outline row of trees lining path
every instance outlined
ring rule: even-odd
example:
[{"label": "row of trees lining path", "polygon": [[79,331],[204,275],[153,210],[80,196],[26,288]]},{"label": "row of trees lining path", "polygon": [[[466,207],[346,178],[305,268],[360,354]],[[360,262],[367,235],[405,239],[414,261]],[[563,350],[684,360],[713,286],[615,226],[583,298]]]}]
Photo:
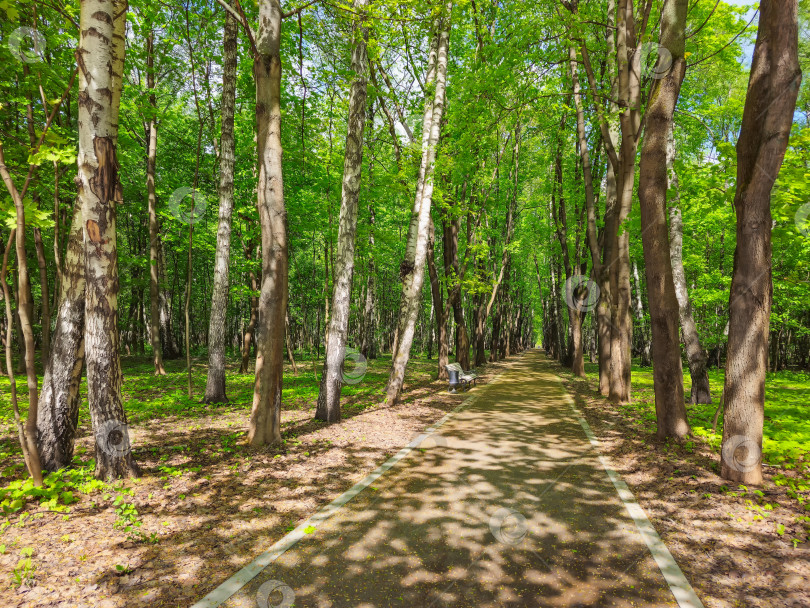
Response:
[{"label": "row of trees lining path", "polygon": [[[691,402],[711,402],[706,367],[725,363],[722,477],[760,484],[765,375],[768,367],[807,366],[810,338],[803,231],[781,216],[796,193],[773,190],[782,166],[802,167],[807,149],[790,143],[806,126],[810,105],[801,85],[799,22],[808,16],[797,0],[763,0],[753,18],[725,3],[546,0],[542,2],[404,4],[355,0],[351,7],[318,0],[283,8],[280,1],[188,0],[159,5],[145,0],[82,0],[77,7],[23,4],[1,28],[13,69],[3,76],[0,171],[11,201],[2,270],[4,310],[0,318],[11,397],[26,465],[35,482],[72,461],[84,370],[96,444],[125,442],[121,355],[150,353],[156,374],[166,374],[164,360],[185,356],[192,397],[192,355],[208,354],[208,373],[203,402],[226,403],[226,363],[233,352],[245,373],[255,350],[255,384],[246,440],[255,448],[279,442],[284,360],[324,357],[315,418],[338,423],[344,363],[350,348],[370,358],[390,351],[392,363],[384,401],[398,402],[412,351],[435,355],[440,379],[452,355],[466,369],[510,355],[539,340],[547,351],[583,377],[586,354],[599,362],[599,392],[618,403],[630,401],[632,356],[653,365],[658,437],[679,440],[690,433],[683,382],[682,346],[692,379]],[[139,474],[130,450],[97,450],[96,475],[104,480]],[[777,290],[778,322],[773,323],[773,238],[784,252],[777,269],[788,281]],[[21,421],[14,374],[27,376],[28,417]],[[759,16],[750,69],[738,60]],[[733,205],[737,231],[725,231],[730,215],[714,211],[724,202]],[[741,445],[757,460],[739,467]],[[40,391],[36,355],[44,372]]]}]

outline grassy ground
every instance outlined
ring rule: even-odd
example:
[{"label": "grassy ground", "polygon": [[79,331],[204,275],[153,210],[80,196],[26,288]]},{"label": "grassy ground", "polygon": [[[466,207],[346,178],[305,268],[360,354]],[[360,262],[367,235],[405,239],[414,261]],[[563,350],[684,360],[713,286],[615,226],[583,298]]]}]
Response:
[{"label": "grassy ground", "polygon": [[[707,608],[791,608],[810,605],[810,471],[807,460],[810,448],[808,433],[810,377],[783,372],[767,376],[764,436],[764,484],[759,487],[748,487],[721,479],[719,461],[720,434],[712,432],[712,419],[722,391],[723,370],[710,371],[713,405],[687,405],[687,413],[694,434],[682,442],[657,440],[652,369],[633,366],[631,404],[617,406],[599,395],[597,365],[586,364],[587,379],[575,378],[567,368],[555,367],[600,442],[600,450],[628,485]],[[688,371],[684,380],[687,396],[691,387]],[[722,417],[717,428],[722,432]]]},{"label": "grassy ground", "polygon": [[[787,485],[796,499],[810,510],[810,501],[801,494],[810,490],[810,375],[801,372],[784,371],[767,374],[763,450],[763,460],[772,470],[776,485]],[[690,424],[695,436],[702,438],[714,449],[719,452],[722,435],[722,413],[718,422],[716,434],[712,429],[713,418],[722,392],[724,377],[724,369],[711,369],[709,373],[713,404],[687,405]],[[652,369],[634,366],[632,371],[633,403],[624,407],[629,413],[648,425],[655,423],[655,408]],[[594,364],[586,366],[589,378],[598,379],[598,367]],[[691,380],[686,369],[684,382],[686,395],[690,394]]]},{"label": "grassy ground", "polygon": [[[151,357],[126,356],[122,358],[124,380],[122,394],[129,424],[136,425],[147,421],[168,418],[193,418],[210,411],[210,407],[200,403],[206,384],[207,359],[192,359],[192,382],[194,398],[187,397],[187,373],[184,359],[165,361],[166,376],[154,376]],[[318,385],[312,360],[308,358],[297,362],[298,373],[294,374],[290,365],[286,363],[282,399],[283,410],[294,410],[306,406],[318,393]],[[370,362],[362,382],[345,386],[342,393],[353,406],[361,408],[370,403],[375,402],[382,396],[390,365],[390,355],[384,355]],[[249,410],[253,392],[253,373],[239,374],[236,367],[230,366],[227,375],[227,394],[232,403],[216,407],[218,411]],[[10,398],[8,377],[0,375],[0,439],[6,439],[9,434],[16,436]],[[423,357],[414,357],[409,365],[410,382],[425,381],[435,371],[435,361],[429,361]],[[24,419],[27,411],[27,391],[25,375],[16,374],[16,381],[21,413]],[[86,379],[82,380],[81,392],[85,398],[80,411],[80,424],[89,423],[86,398]],[[317,361],[318,372],[323,362]]]}]

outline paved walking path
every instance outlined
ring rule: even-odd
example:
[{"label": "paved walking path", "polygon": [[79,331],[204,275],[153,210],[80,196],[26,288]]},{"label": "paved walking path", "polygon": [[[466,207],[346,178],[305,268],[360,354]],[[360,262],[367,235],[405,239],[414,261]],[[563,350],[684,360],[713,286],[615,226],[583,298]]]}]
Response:
[{"label": "paved walking path", "polygon": [[[560,607],[609,606],[678,607],[701,607],[681,573],[619,477],[606,469],[586,422],[581,419],[543,354],[530,350],[493,383],[470,392],[476,398],[390,470],[238,589],[231,583],[223,606],[261,608],[515,607],[520,606]],[[201,601],[197,606],[216,606],[223,597]]]}]

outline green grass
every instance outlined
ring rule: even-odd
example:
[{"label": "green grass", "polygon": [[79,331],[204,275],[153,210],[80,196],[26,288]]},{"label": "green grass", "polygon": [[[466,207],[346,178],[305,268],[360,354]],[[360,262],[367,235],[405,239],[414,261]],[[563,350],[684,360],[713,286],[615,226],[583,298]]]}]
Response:
[{"label": "green grass", "polygon": [[[197,418],[217,413],[243,412],[247,421],[253,397],[253,373],[237,374],[238,365],[232,361],[226,376],[226,393],[231,402],[223,405],[207,405],[200,402],[205,390],[207,362],[204,358],[192,359],[192,375],[193,399],[187,397],[187,373],[184,359],[165,361],[166,376],[154,376],[151,359],[147,356],[122,356],[123,380],[122,396],[129,424],[136,426],[154,420],[172,421]],[[282,410],[305,410],[313,406],[318,396],[321,361],[313,362],[309,355],[298,354],[298,373],[294,375],[290,365],[285,363],[282,399]],[[342,395],[343,414],[349,416],[382,401],[390,367],[390,355],[382,355],[376,359],[368,361],[366,374],[359,383],[344,385]],[[19,455],[19,447],[10,398],[10,381],[3,375],[0,379],[0,462],[7,465],[10,458],[14,459],[11,469],[22,469],[22,459]],[[410,361],[406,378],[408,384],[427,382],[435,378],[436,362],[417,355]],[[28,403],[25,375],[15,375],[21,417],[26,418]],[[90,423],[87,401],[86,380],[82,381],[81,392],[83,400],[80,410],[79,425],[87,427]],[[2,472],[3,477],[17,477],[16,473],[7,467]],[[41,389],[42,376],[38,381]]]},{"label": "green grass", "polygon": [[[767,464],[791,468],[810,454],[810,375],[801,372],[784,371],[767,374],[763,447],[763,458]],[[715,447],[719,446],[722,429],[722,413],[718,425],[718,433],[712,433],[712,420],[723,389],[724,369],[711,369],[709,373],[710,385],[714,404],[688,405],[690,423],[695,434],[705,438]],[[632,378],[635,405],[641,407],[648,418],[655,419],[653,391],[653,374],[651,368],[643,368],[633,365]],[[684,388],[686,396],[690,394],[691,381],[687,370],[685,370]]]},{"label": "green grass", "polygon": [[[253,373],[239,374],[233,361],[226,376],[226,391],[230,400],[228,404],[207,405],[200,403],[206,384],[207,359],[192,359],[193,399],[187,397],[187,374],[184,360],[165,361],[166,376],[154,376],[151,359],[143,356],[122,357],[123,379],[122,395],[129,425],[136,426],[159,420],[163,429],[189,430],[199,428],[203,421],[222,416],[236,421],[234,429],[225,431],[214,448],[217,452],[247,455],[248,447],[236,444],[243,435],[238,420],[246,427],[253,396]],[[86,447],[77,447],[71,468],[49,474],[41,488],[35,488],[27,475],[21,454],[10,398],[8,377],[0,377],[0,533],[12,523],[6,516],[18,513],[34,503],[53,511],[69,513],[76,494],[90,495],[106,491],[110,500],[124,490],[124,481],[108,484],[93,479],[95,461]],[[291,365],[285,363],[281,410],[300,412],[290,423],[281,422],[284,441],[296,444],[296,422],[310,417],[318,396],[321,362],[304,356],[298,363],[298,374],[293,373]],[[390,354],[369,361],[366,373],[358,383],[343,385],[341,403],[344,417],[350,417],[382,401],[390,367]],[[412,359],[406,375],[406,383],[411,386],[428,383],[435,379],[436,361],[418,355]],[[120,526],[139,539],[137,511],[127,512],[129,505],[121,500],[114,505],[133,520],[121,519]],[[80,410],[78,439],[90,433],[90,419],[87,405],[86,384],[83,380],[81,391],[83,398]],[[189,447],[181,438],[179,442],[148,448],[154,458],[160,449],[160,461],[168,459],[174,450],[187,451]],[[15,375],[22,418],[27,416],[28,399],[25,376]],[[173,476],[182,474],[185,470],[161,465],[157,471]],[[403,402],[415,398],[405,392]],[[347,372],[353,376],[353,366],[348,364]]]},{"label": "green grass", "polygon": [[[765,418],[763,432],[763,462],[779,469],[772,478],[777,485],[787,486],[789,495],[810,510],[810,498],[806,494],[810,489],[810,374],[791,371],[767,373],[766,385]],[[713,418],[722,393],[724,377],[724,369],[710,369],[709,376],[713,404],[687,404],[688,418],[694,435],[701,438],[719,454],[722,438],[722,413],[719,419],[716,434],[712,430]],[[656,420],[652,368],[643,368],[634,364],[632,370],[632,403],[620,407],[641,426],[653,433]],[[598,384],[598,365],[586,363],[586,372],[590,383]],[[687,398],[691,389],[691,380],[685,365],[684,391]]]},{"label": "green grass", "polygon": [[[187,398],[187,377],[184,359],[164,361],[167,374],[163,376],[154,376],[151,359],[146,356],[122,356],[123,381],[122,398],[131,424],[172,416],[193,417],[209,408],[199,402],[205,390],[207,360],[200,358],[192,359],[192,375],[193,399]],[[311,357],[306,355],[297,360],[298,374],[293,374],[291,365],[285,361],[282,400],[284,409],[295,409],[312,402],[317,396],[319,387],[318,383],[322,361],[316,360],[317,378]],[[360,383],[344,385],[342,393],[349,401],[378,399],[383,395],[391,360],[389,353],[368,362],[367,372]],[[238,374],[234,362],[228,369],[226,378],[227,394],[231,402],[228,407],[240,408],[252,401],[254,373]],[[435,378],[435,360],[428,360],[423,356],[415,356],[409,364],[407,382],[421,382]],[[0,427],[14,424],[9,392],[10,384],[7,376],[0,376]],[[17,373],[15,377],[22,417],[27,409],[27,391],[25,375]],[[86,382],[83,378],[81,390],[86,402]],[[86,407],[82,407],[82,414],[86,416]],[[41,390],[42,375],[39,380]]]}]

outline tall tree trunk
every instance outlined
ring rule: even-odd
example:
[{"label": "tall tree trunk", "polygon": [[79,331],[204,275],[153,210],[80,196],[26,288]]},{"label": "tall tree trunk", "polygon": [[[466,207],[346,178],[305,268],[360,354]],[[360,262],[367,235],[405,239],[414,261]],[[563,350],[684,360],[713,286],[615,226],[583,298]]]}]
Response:
[{"label": "tall tree trunk", "polygon": [[490,347],[489,362],[495,362],[499,360],[500,346],[502,320],[505,315],[503,301],[501,292],[496,301],[496,305],[494,306],[495,312],[492,316],[492,328],[490,338]]},{"label": "tall tree trunk", "polygon": [[487,299],[484,293],[477,295],[474,299],[474,338],[473,343],[474,349],[474,365],[477,367],[486,363],[485,343],[486,331],[486,311]]},{"label": "tall tree trunk", "polygon": [[155,92],[154,49],[154,31],[150,29],[147,39],[147,87],[149,91],[149,103],[150,113],[147,131],[147,153],[146,176],[149,225],[150,287],[150,341],[153,352],[154,375],[166,375],[163,363],[163,351],[161,346],[160,325],[160,289],[158,259],[159,235],[159,229],[156,210],[157,200],[155,185],[156,156],[157,152],[157,101]]},{"label": "tall tree trunk", "polygon": [[[613,402],[626,402],[630,400],[632,325],[630,314],[631,295],[630,284],[629,231],[621,229],[632,207],[639,128],[641,124],[640,52],[635,48],[643,37],[652,3],[647,3],[643,8],[641,31],[637,31],[632,0],[618,0],[616,15],[616,40],[615,49],[617,76],[611,97],[618,100],[621,141],[620,152],[616,152],[616,135],[597,101],[597,91],[595,77],[585,44],[581,49],[597,111],[604,144],[609,157],[608,184],[604,240],[603,269],[609,276],[603,276],[603,292],[608,290],[611,302],[609,396]],[[608,59],[612,66],[613,32],[608,34]],[[613,177],[616,183],[616,198],[614,203],[612,197]],[[614,4],[610,1],[608,20],[612,23],[612,9]]]},{"label": "tall tree trunk", "polygon": [[85,317],[85,346],[87,366],[88,401],[96,439],[96,477],[106,479],[136,475],[138,470],[131,453],[121,393],[122,378],[119,349],[118,304],[119,281],[116,242],[116,203],[121,202],[116,149],[120,99],[122,87],[125,43],[126,0],[84,0],[81,6],[80,29],[81,35],[77,52],[79,67],[79,107],[78,196],[82,207],[86,292]]},{"label": "tall tree trunk", "polygon": [[759,484],[762,480],[762,441],[769,327],[772,299],[771,190],[780,170],[788,143],[801,79],[798,51],[797,0],[761,0],[758,34],[754,52],[740,136],[737,145],[737,185],[734,203],[737,221],[737,239],[729,304],[728,350],[724,388],[725,409],[721,458],[721,477],[745,484]]},{"label": "tall tree trunk", "polygon": [[[597,276],[600,293],[597,314],[600,321],[598,327],[599,371],[599,390],[601,395],[609,397],[611,381],[611,366],[613,322],[613,288],[611,280],[611,268],[615,258],[616,236],[618,229],[618,178],[619,162],[615,152],[619,141],[619,128],[618,121],[614,119],[607,124],[601,120],[602,139],[608,159],[606,177],[605,205],[601,271]],[[618,11],[617,0],[608,0],[607,13],[606,42],[608,73],[612,83],[609,107],[612,115],[619,113],[617,103],[619,84],[616,74],[618,60],[616,38]],[[592,74],[588,73],[592,91],[595,92]],[[587,60],[586,46],[582,45],[583,57]]]},{"label": "tall tree trunk", "polygon": [[11,358],[11,323],[7,332],[6,362],[9,379],[13,387],[11,391],[11,399],[21,446],[26,466],[36,486],[42,485],[43,480],[41,464],[36,441],[36,423],[38,411],[38,380],[36,375],[33,327],[33,301],[28,270],[27,257],[25,245],[25,229],[24,190],[22,195],[17,191],[5,163],[2,146],[0,141],[0,172],[7,188],[12,197],[16,212],[16,228],[12,230],[4,253],[2,269],[0,270],[7,317],[12,318],[11,297],[6,280],[11,242],[15,243],[18,267],[17,278],[17,315],[20,326],[20,340],[24,347],[24,361],[27,379],[29,405],[27,421],[23,427],[19,413],[14,374]]},{"label": "tall tree trunk", "polygon": [[[551,200],[551,212],[554,222],[555,230],[561,249],[566,280],[565,285],[566,292],[564,296],[568,311],[568,332],[564,358],[561,362],[570,367],[576,376],[581,377],[585,376],[584,363],[584,353],[581,327],[583,320],[583,301],[587,293],[586,286],[570,281],[574,276],[575,267],[571,262],[568,243],[567,213],[563,187],[562,143],[558,141],[555,162],[555,180]],[[565,123],[565,115],[560,121],[560,131],[562,131]]]},{"label": "tall tree trunk", "polygon": [[282,13],[279,0],[259,0],[259,24],[253,70],[256,86],[256,112],[259,173],[258,180],[258,205],[262,236],[262,269],[258,311],[258,330],[254,392],[247,439],[252,447],[258,447],[280,441],[280,413],[283,376],[283,351],[288,292],[288,251],[282,169],[281,117],[281,77],[282,71],[280,50]]},{"label": "tall tree trunk", "polygon": [[294,355],[294,345],[291,338],[290,331],[290,327],[289,312],[285,316],[285,341],[287,353],[287,357],[290,362],[294,375],[298,375],[298,370]]},{"label": "tall tree trunk", "polygon": [[649,367],[651,364],[651,339],[646,330],[646,326],[643,302],[642,286],[639,275],[637,264],[634,259],[632,263],[633,279],[633,285],[635,289],[636,298],[634,307],[636,320],[639,326],[638,336],[633,336],[636,340],[636,349],[640,356],[640,362],[642,367]]},{"label": "tall tree trunk", "polygon": [[[438,30],[438,47],[434,99],[426,104],[424,123],[429,125],[429,136],[424,141],[419,183],[423,186],[418,188],[413,212],[417,214],[413,243],[409,240],[402,268],[403,287],[398,326],[398,347],[394,355],[391,372],[386,390],[386,401],[390,404],[397,402],[403,386],[405,371],[410,354],[419,307],[427,252],[428,230],[434,182],[433,175],[443,112],[444,111],[452,1],[448,1],[445,6]],[[432,118],[426,117],[429,112]]]},{"label": "tall tree trunk", "polygon": [[233,207],[235,150],[234,126],[235,94],[237,71],[237,23],[231,13],[226,11],[224,34],[223,53],[224,58],[221,109],[222,115],[220,145],[219,218],[217,234],[217,242],[211,310],[209,324],[209,363],[206,387],[203,403],[223,403],[228,401],[225,384],[225,327],[228,301],[231,228],[231,219]]},{"label": "tall tree trunk", "polygon": [[79,391],[84,363],[85,263],[83,240],[83,222],[80,202],[76,200],[62,273],[61,300],[58,308],[50,355],[45,368],[37,420],[38,443],[43,470],[52,471],[67,467],[72,460],[81,399]]},{"label": "tall tree trunk", "polygon": [[460,267],[458,256],[458,242],[460,227],[460,217],[454,213],[449,221],[443,221],[443,234],[442,243],[443,247],[445,276],[448,280],[448,303],[452,310],[456,329],[456,337],[455,344],[456,360],[464,370],[470,370],[470,341],[461,302],[461,284],[450,286],[450,280],[452,276],[454,281],[460,281],[459,273]]},{"label": "tall tree trunk", "polygon": [[[615,209],[615,222],[611,227],[613,233],[604,235],[611,240],[611,259],[607,261],[610,271],[610,289],[612,300],[611,323],[610,387],[609,396],[612,401],[622,403],[630,401],[632,327],[630,307],[631,303],[629,243],[630,232],[622,227],[632,208],[636,161],[638,142],[637,135],[641,120],[640,53],[633,48],[644,32],[636,32],[632,0],[619,0],[617,14],[617,42],[618,90],[619,106],[625,109],[619,115],[621,141],[619,162],[614,164],[617,180],[617,197]],[[615,151],[610,157],[616,158]]]},{"label": "tall tree trunk", "polygon": [[197,200],[202,147],[203,117],[197,83],[197,74],[195,58],[190,31],[190,22],[188,4],[185,8],[185,22],[186,38],[190,62],[191,80],[198,125],[196,147],[194,176],[191,191],[191,203],[188,221],[188,234],[186,279],[184,305],[184,312],[185,330],[184,334],[186,362],[187,386],[187,397],[191,400],[193,396],[191,350],[191,327],[190,309],[192,301],[193,244],[194,226],[197,220],[195,213],[195,208]]},{"label": "tall tree trunk", "polygon": [[707,354],[701,345],[689,298],[684,269],[682,248],[683,238],[683,225],[679,202],[680,198],[678,177],[674,167],[675,151],[673,129],[669,128],[667,158],[670,198],[668,202],[669,212],[669,232],[670,254],[675,292],[678,302],[682,339],[686,353],[691,377],[691,404],[712,404],[707,367]]},{"label": "tall tree trunk", "polygon": [[[591,160],[586,133],[583,108],[577,71],[577,52],[572,46],[569,50],[569,62],[577,120],[578,149],[582,160],[583,178],[585,187],[586,219],[586,239],[591,257],[592,273],[600,282],[603,272],[596,219],[596,207]],[[571,368],[577,376],[585,376],[584,361],[584,349],[582,343],[582,323],[584,319],[584,302],[590,301],[589,292],[592,287],[590,282],[585,285],[585,293],[582,293],[582,284],[575,300],[580,314],[574,329],[576,334],[575,345],[579,340],[579,352],[575,353],[574,361],[576,369]],[[609,331],[609,309],[600,293],[597,309],[597,333],[600,337],[600,345],[609,346],[609,341],[601,338]],[[609,352],[604,352],[600,347],[599,352],[600,390],[602,386],[603,373],[608,369]]]},{"label": "tall tree trunk", "polygon": [[[173,290],[168,293],[164,288],[159,291],[160,317],[160,336],[164,359],[173,359],[180,356],[180,350],[174,333],[172,329],[172,311],[171,306]],[[158,238],[158,277],[161,282],[166,282],[166,277],[165,260],[162,241]]]},{"label": "tall tree trunk", "polygon": [[641,156],[639,194],[643,245],[651,326],[654,385],[658,439],[682,438],[690,432],[685,410],[682,367],[679,334],[679,309],[673,277],[666,215],[667,189],[667,148],[675,110],[686,71],[685,40],[688,0],[672,0],[664,6],[661,20],[660,47],[668,51],[672,62],[665,74],[667,57],[659,56],[656,75],[647,112],[645,133]]},{"label": "tall tree trunk", "polygon": [[333,267],[334,276],[332,305],[325,359],[315,418],[330,422],[340,421],[340,397],[343,380],[343,365],[346,358],[346,339],[348,330],[357,223],[359,194],[361,182],[368,74],[368,57],[366,49],[368,30],[364,23],[367,0],[355,0],[354,7],[358,14],[354,29],[351,64],[354,76],[350,91],[349,108],[338,232],[337,254]]}]

